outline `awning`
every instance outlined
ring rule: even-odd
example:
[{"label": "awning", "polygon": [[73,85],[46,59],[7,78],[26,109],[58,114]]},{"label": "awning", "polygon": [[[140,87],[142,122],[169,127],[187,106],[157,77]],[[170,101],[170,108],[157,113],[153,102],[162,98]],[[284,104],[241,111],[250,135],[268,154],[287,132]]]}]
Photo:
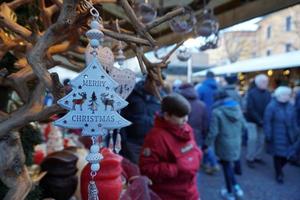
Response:
[{"label": "awning", "polygon": [[231,64],[223,65],[224,66],[219,66],[209,69],[204,70],[194,73],[193,72],[193,76],[205,76],[208,70],[213,72],[217,75],[227,74],[232,73],[247,72],[258,71],[262,71],[272,69],[282,69],[289,68],[300,67],[300,51],[293,51],[295,52],[283,53],[285,54],[280,54],[264,57],[252,59],[242,61]]}]

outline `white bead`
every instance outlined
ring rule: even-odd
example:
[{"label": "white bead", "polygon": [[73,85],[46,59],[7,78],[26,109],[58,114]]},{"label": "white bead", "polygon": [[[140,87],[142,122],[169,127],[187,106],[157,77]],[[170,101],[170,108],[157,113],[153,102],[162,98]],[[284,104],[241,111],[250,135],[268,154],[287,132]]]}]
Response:
[{"label": "white bead", "polygon": [[94,20],[91,22],[91,28],[94,29],[99,29],[100,27],[100,23],[98,21]]},{"label": "white bead", "polygon": [[98,153],[100,148],[99,145],[94,144],[94,146],[93,144],[90,148],[91,153]]},{"label": "white bead", "polygon": [[98,47],[100,44],[100,42],[96,39],[91,39],[90,42],[91,46],[94,48]]},{"label": "white bead", "polygon": [[98,163],[95,163],[91,164],[91,170],[96,172],[97,171],[100,169],[100,164]]}]

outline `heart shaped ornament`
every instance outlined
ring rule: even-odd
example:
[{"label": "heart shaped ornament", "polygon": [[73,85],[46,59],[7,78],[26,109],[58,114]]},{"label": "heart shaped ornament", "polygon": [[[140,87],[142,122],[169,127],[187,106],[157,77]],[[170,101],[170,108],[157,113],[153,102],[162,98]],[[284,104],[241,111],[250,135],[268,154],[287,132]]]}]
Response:
[{"label": "heart shaped ornament", "polygon": [[119,85],[115,90],[123,99],[126,99],[132,91],[134,89],[136,77],[135,73],[129,69],[122,69],[122,70],[115,67],[113,67],[109,74]]},{"label": "heart shaped ornament", "polygon": [[[96,50],[98,60],[101,64],[104,69],[107,73],[110,73],[113,67],[114,63],[114,55],[110,48],[106,47],[99,46]],[[85,55],[86,65],[88,65],[91,61],[93,57],[93,49],[89,43],[88,46],[86,48]]]}]

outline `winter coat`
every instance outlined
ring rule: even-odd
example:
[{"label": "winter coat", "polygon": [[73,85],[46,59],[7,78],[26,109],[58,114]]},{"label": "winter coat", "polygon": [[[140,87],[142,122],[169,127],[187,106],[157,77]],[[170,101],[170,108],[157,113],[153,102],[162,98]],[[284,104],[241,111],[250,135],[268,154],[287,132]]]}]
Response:
[{"label": "winter coat", "polygon": [[198,99],[198,97],[196,91],[193,87],[192,85],[188,85],[185,87],[180,87],[179,93],[185,97],[189,102],[191,106],[191,111],[189,115],[188,124],[193,128],[194,134],[195,139],[198,145],[198,146],[202,146],[204,136],[206,136],[208,128],[208,117],[206,107],[204,103]]},{"label": "winter coat", "polygon": [[199,99],[204,102],[207,107],[208,113],[210,118],[213,102],[214,104],[214,96],[215,92],[217,89],[218,88],[217,83],[214,78],[207,78],[202,84],[202,85],[197,88],[197,91]]},{"label": "winter coat", "polygon": [[136,85],[133,91],[127,99],[129,105],[122,110],[121,115],[132,123],[131,125],[122,129],[122,150],[121,155],[127,158],[131,161],[137,164],[141,148],[143,144],[145,137],[147,133],[153,126],[155,113],[160,110],[160,103],[159,99],[145,91],[144,86],[144,81],[139,81]]},{"label": "winter coat", "polygon": [[264,131],[266,138],[267,142],[269,143],[268,148],[269,153],[274,154],[272,155],[287,157],[289,149],[295,141],[297,136],[297,132],[295,112],[293,106],[289,103],[281,103],[274,99],[268,104],[265,112],[264,121]]},{"label": "winter coat", "polygon": [[202,156],[202,152],[197,146],[193,138],[192,128],[187,123],[182,127],[170,123],[162,118],[164,117],[157,116],[155,122],[154,128],[147,134],[140,157],[139,163],[140,169],[142,174],[147,176],[151,179],[153,183],[151,187],[163,200],[198,200],[199,196],[197,186],[196,174],[199,169]]},{"label": "winter coat", "polygon": [[245,120],[242,114],[240,107],[237,102],[231,99],[224,99],[226,100],[216,102],[214,109],[213,109],[211,122],[209,132],[205,141],[206,146],[212,146],[214,143],[216,154],[221,160],[228,161],[235,161],[240,158],[241,148],[242,133],[246,126],[245,124]]},{"label": "winter coat", "polygon": [[295,103],[296,117],[298,126],[300,126],[300,91],[298,91],[297,95],[296,93]]},{"label": "winter coat", "polygon": [[264,113],[267,106],[271,99],[271,95],[269,91],[265,90],[262,90],[256,87],[255,87],[251,89],[250,90],[247,95],[247,101],[246,112],[247,120],[256,124],[257,125],[262,127],[263,125]]},{"label": "winter coat", "polygon": [[236,86],[234,85],[227,85],[223,87],[223,88],[232,99],[239,103],[240,106],[242,106],[242,99],[240,95],[236,89]]}]

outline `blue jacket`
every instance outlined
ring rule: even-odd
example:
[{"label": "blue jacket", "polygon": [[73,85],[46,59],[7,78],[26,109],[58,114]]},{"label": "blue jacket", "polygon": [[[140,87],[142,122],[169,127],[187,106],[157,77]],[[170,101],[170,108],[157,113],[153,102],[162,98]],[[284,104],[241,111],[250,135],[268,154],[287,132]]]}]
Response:
[{"label": "blue jacket", "polygon": [[264,131],[269,147],[268,149],[270,153],[274,155],[286,157],[288,156],[288,152],[292,145],[295,141],[297,136],[297,127],[294,108],[290,103],[281,103],[274,99],[268,104],[265,112],[264,119]]},{"label": "blue jacket", "polygon": [[297,120],[297,123],[300,127],[300,91],[298,91],[297,95],[296,93],[295,106]]},{"label": "blue jacket", "polygon": [[247,120],[250,122],[252,122],[259,126],[263,126],[263,122],[264,114],[266,108],[271,99],[271,95],[269,91],[265,90],[262,90],[256,87],[255,87],[251,89],[250,90],[247,95],[247,101],[246,112]]},{"label": "blue jacket", "polygon": [[155,113],[160,110],[160,102],[158,98],[148,93],[144,88],[144,81],[139,81],[136,85],[133,91],[127,99],[129,105],[122,110],[121,115],[126,119],[132,122],[130,126],[123,128],[121,131],[123,139],[122,155],[130,160],[135,163],[137,163],[139,156],[140,150],[143,144],[145,136],[154,125],[154,121]]},{"label": "blue jacket", "polygon": [[208,112],[209,116],[210,117],[212,110],[212,106],[214,103],[214,96],[215,92],[217,89],[218,88],[217,83],[214,78],[207,78],[202,84],[201,86],[197,88],[197,91],[199,99],[204,102],[207,107]]}]

